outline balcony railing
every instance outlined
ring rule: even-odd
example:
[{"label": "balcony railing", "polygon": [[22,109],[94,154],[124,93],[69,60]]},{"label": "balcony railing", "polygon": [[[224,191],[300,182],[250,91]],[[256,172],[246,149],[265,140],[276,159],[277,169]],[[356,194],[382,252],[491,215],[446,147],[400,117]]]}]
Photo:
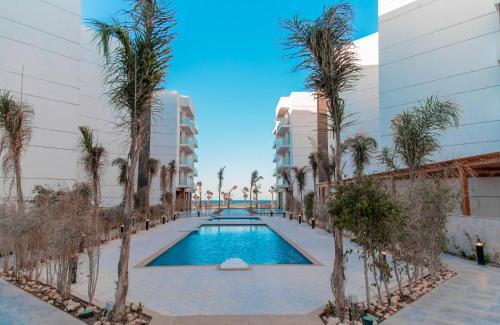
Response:
[{"label": "balcony railing", "polygon": [[184,116],[181,116],[180,120],[180,124],[182,125],[186,125],[191,127],[196,134],[197,130],[197,127],[195,121]]},{"label": "balcony railing", "polygon": [[290,145],[290,138],[288,137],[284,137],[286,138],[277,138],[276,145],[276,149],[278,152],[286,150]]},{"label": "balcony railing", "polygon": [[179,185],[182,186],[187,186],[191,187],[194,186],[194,183],[192,179],[190,178],[183,178],[179,179]]},{"label": "balcony railing", "polygon": [[195,139],[191,137],[181,137],[180,140],[180,144],[183,145],[187,145],[193,148],[195,147]]},{"label": "balcony railing", "polygon": [[192,168],[194,168],[194,160],[191,158],[181,158],[179,162],[180,165],[184,166],[188,166]]},{"label": "balcony railing", "polygon": [[286,116],[286,118],[277,119],[278,123],[276,130],[277,135],[281,136],[285,134],[289,129],[289,120]]},{"label": "balcony railing", "polygon": [[283,159],[278,159],[276,163],[276,165],[278,169],[280,168],[287,167],[291,166],[291,159],[287,158]]}]

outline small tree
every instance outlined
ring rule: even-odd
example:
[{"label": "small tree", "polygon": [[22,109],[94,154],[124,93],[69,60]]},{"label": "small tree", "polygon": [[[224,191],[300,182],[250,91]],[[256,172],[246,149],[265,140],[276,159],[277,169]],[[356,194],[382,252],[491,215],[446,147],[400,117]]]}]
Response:
[{"label": "small tree", "polygon": [[112,161],[112,166],[114,166],[118,167],[119,171],[118,177],[117,178],[118,184],[122,186],[124,195],[123,198],[125,198],[126,189],[127,183],[127,176],[126,178],[127,172],[127,161],[124,159],[120,157],[116,158]]},{"label": "small tree", "polygon": [[249,188],[247,187],[243,187],[242,191],[243,197],[245,201],[245,206],[249,195]]},{"label": "small tree", "polygon": [[104,163],[105,153],[104,147],[100,146],[96,143],[94,143],[93,132],[88,126],[80,126],[79,128],[81,135],[80,141],[81,161],[85,172],[88,176],[92,185],[92,191],[94,200],[92,218],[86,222],[87,226],[85,230],[85,244],[89,267],[88,290],[89,302],[91,303],[94,295],[97,283],[99,269],[100,257],[101,233],[99,227],[98,213],[100,204],[100,179]]},{"label": "small tree", "polygon": [[[383,259],[383,254],[389,247],[391,240],[391,232],[397,227],[402,227],[404,220],[401,215],[397,206],[389,194],[385,192],[382,186],[369,178],[360,179],[356,182],[344,184],[338,187],[336,193],[335,200],[331,201],[330,208],[330,212],[338,226],[351,232],[353,236],[352,240],[363,249],[363,256],[372,255],[374,266],[379,268],[381,274],[385,284],[387,285],[389,278],[387,275],[387,265]],[[364,266],[365,278],[365,283],[367,306],[370,307],[370,296],[368,278],[368,266],[366,262]],[[379,298],[381,298],[380,290],[378,290]],[[378,278],[375,272],[375,280]]]},{"label": "small tree", "polygon": [[2,173],[5,179],[12,179],[11,186],[15,180],[16,188],[17,204],[19,209],[23,208],[24,199],[23,195],[22,186],[21,155],[26,149],[31,139],[32,131],[32,127],[33,111],[30,106],[21,100],[17,101],[9,92],[5,91],[0,93],[0,153],[3,157],[2,164]]}]

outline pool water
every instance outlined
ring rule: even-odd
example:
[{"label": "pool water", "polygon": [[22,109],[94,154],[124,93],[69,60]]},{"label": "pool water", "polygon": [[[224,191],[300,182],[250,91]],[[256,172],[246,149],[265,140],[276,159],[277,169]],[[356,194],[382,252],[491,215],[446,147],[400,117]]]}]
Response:
[{"label": "pool water", "polygon": [[230,209],[224,208],[220,214],[222,216],[247,216],[249,215],[249,211],[247,209],[229,208]]},{"label": "pool water", "polygon": [[214,217],[209,219],[211,221],[235,221],[239,222],[250,221],[260,221],[261,219],[257,217],[240,217],[242,218],[234,217]]},{"label": "pool water", "polygon": [[148,264],[148,266],[198,265],[209,265],[220,264],[229,258],[240,258],[249,264],[313,264],[306,257],[270,228],[265,225],[202,225],[199,230],[190,233],[165,252]]}]

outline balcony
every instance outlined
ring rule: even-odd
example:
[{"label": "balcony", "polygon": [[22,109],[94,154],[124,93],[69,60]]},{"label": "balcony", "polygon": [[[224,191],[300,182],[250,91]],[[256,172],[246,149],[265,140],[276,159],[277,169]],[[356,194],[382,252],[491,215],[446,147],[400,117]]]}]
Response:
[{"label": "balcony", "polygon": [[181,115],[180,120],[180,125],[183,130],[187,133],[193,135],[197,134],[198,132],[196,124],[194,120]]},{"label": "balcony", "polygon": [[197,177],[198,176],[198,172],[196,167],[195,169],[194,167],[193,172],[194,177]]},{"label": "balcony", "polygon": [[288,188],[288,182],[286,182],[283,178],[279,177],[281,178],[278,178],[276,185],[277,188]]},{"label": "balcony", "polygon": [[179,142],[181,150],[182,149],[184,149],[190,152],[194,152],[195,144],[195,139],[192,137],[181,137]]},{"label": "balcony", "polygon": [[179,168],[182,168],[192,170],[194,169],[194,160],[191,158],[181,158],[179,162]]},{"label": "balcony", "polygon": [[284,169],[290,168],[292,167],[291,160],[288,158],[279,158],[276,163],[276,169],[277,173]]},{"label": "balcony", "polygon": [[198,156],[195,152],[194,158],[194,162],[198,162]]},{"label": "balcony", "polygon": [[273,147],[271,148],[275,149],[277,144],[277,142],[275,138],[273,142]]},{"label": "balcony", "polygon": [[289,150],[290,146],[290,138],[288,137],[284,138],[278,138],[276,142],[276,149],[279,154],[282,154]]},{"label": "balcony", "polygon": [[193,181],[192,178],[186,177],[179,179],[178,187],[187,188],[191,188],[195,186]]},{"label": "balcony", "polygon": [[277,157],[276,153],[274,153],[273,158],[273,162],[276,162],[277,161]]},{"label": "balcony", "polygon": [[285,135],[289,130],[290,126],[288,117],[283,118],[279,119],[278,120],[278,124],[276,130],[276,135],[281,137]]}]

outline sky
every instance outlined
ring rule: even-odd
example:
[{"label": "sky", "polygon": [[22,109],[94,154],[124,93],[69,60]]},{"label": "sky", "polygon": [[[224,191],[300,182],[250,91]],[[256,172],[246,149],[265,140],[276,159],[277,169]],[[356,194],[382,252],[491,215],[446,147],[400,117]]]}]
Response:
[{"label": "sky", "polygon": [[[241,189],[245,186],[249,187],[251,171],[256,170],[264,177],[260,198],[270,199],[269,187],[276,182],[272,174],[274,166],[272,150],[275,107],[280,97],[289,95],[293,91],[308,91],[304,87],[305,72],[291,72],[295,62],[288,60],[282,44],[287,35],[279,23],[297,14],[308,19],[314,19],[320,14],[324,6],[329,6],[339,1],[308,0],[171,0],[171,6],[176,14],[175,38],[172,44],[173,54],[166,81],[166,88],[191,97],[196,111],[196,118],[199,130],[198,168],[198,178],[203,184],[203,193],[208,189],[215,193],[217,189],[217,170],[225,165],[223,191],[228,190],[234,185],[238,186],[234,198],[241,199]],[[355,39],[377,32],[377,0],[351,0],[355,15]],[[82,0],[82,18],[108,19],[111,15],[127,6],[127,0]]]}]

